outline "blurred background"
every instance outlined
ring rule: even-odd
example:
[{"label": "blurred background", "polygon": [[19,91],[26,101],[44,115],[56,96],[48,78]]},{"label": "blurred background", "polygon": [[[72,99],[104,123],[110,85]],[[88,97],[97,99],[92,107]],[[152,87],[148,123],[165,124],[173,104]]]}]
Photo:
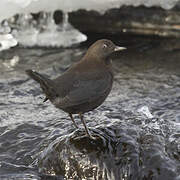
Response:
[{"label": "blurred background", "polygon": [[[82,179],[113,180],[180,180],[180,39],[180,0],[65,0],[0,0],[0,7],[0,180],[40,180]],[[52,78],[56,77],[68,69],[73,63],[78,61],[85,53],[90,45],[97,40],[104,38],[109,39],[118,45],[127,47],[126,51],[112,55],[115,78],[112,91],[105,102],[100,107],[93,111],[85,114],[87,125],[92,135],[99,136],[95,141],[84,136],[85,132],[79,120],[75,115],[75,120],[81,128],[77,130],[73,127],[67,114],[57,109],[49,102],[43,103],[44,97],[38,84],[26,76],[25,69],[34,69]]]},{"label": "blurred background", "polygon": [[179,20],[180,15],[179,11],[180,3],[178,0],[102,0],[98,1],[92,0],[88,0],[84,2],[77,0],[73,2],[70,0],[64,1],[58,0],[54,0],[50,4],[48,0],[30,0],[26,1],[22,0],[2,0],[0,5],[1,9],[0,15],[1,29],[0,33],[1,50],[15,46],[18,44],[27,47],[39,46],[48,47],[69,47],[74,44],[85,41],[87,39],[87,35],[82,34],[95,33],[122,34],[153,35],[164,37],[179,37]]}]

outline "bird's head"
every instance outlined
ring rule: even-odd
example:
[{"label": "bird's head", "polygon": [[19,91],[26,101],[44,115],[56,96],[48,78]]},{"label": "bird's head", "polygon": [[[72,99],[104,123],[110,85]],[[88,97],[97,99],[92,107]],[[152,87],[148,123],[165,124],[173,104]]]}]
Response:
[{"label": "bird's head", "polygon": [[117,46],[110,40],[104,39],[100,39],[102,40],[99,40],[92,44],[89,48],[87,52],[87,56],[88,55],[94,56],[101,59],[107,59],[107,57],[109,57],[113,52],[125,50],[127,48],[123,47]]}]

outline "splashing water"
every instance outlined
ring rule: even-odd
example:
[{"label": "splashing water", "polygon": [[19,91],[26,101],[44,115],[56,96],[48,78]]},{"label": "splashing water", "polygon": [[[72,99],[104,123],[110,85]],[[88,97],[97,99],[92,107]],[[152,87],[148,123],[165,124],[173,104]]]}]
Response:
[{"label": "splashing water", "polygon": [[143,106],[137,110],[138,112],[144,115],[148,118],[153,118],[153,116],[150,112],[148,107],[147,106]]}]

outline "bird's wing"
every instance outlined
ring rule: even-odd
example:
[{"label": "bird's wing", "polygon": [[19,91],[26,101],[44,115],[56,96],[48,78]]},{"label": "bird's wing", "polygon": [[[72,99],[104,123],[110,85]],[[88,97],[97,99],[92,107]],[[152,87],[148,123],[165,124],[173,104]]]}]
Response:
[{"label": "bird's wing", "polygon": [[45,97],[44,102],[48,100],[48,99],[52,99],[56,97],[57,94],[55,88],[54,89],[54,85],[53,81],[47,78],[41,74],[36,72],[37,71],[34,71],[30,69],[29,69],[25,71],[27,72],[25,73],[29,74],[27,75],[39,83],[43,91],[46,95],[46,99]]},{"label": "bird's wing", "polygon": [[104,76],[102,76],[98,78],[96,77],[89,79],[84,79],[83,77],[79,78],[76,78],[79,80],[75,81],[74,81],[72,89],[68,92],[68,94],[59,100],[59,102],[64,108],[67,107],[78,105],[88,102],[90,102],[99,97],[102,96],[107,93],[108,90],[110,90],[112,81],[112,76],[111,74],[107,74]]}]

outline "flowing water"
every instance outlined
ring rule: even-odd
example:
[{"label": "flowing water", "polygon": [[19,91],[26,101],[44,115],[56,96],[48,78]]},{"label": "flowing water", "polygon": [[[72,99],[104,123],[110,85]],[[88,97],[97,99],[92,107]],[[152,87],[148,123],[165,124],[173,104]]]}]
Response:
[{"label": "flowing water", "polygon": [[[25,69],[32,68],[51,77],[55,77],[63,72],[74,62],[78,60],[82,57],[90,43],[95,40],[90,37],[91,42],[85,43],[79,46],[65,49],[61,48],[57,49],[29,48],[16,47],[6,51],[0,52],[0,179],[5,180],[68,179],[78,179],[139,180],[180,180],[180,42],[175,39],[162,39],[142,37],[110,37],[117,44],[128,47],[128,50],[121,53],[117,53],[112,56],[114,68],[115,79],[111,93],[106,100],[100,107],[93,111],[85,114],[85,119],[92,135],[96,136],[97,140],[92,140],[87,137],[78,116],[74,117],[80,129],[75,129],[67,114],[57,109],[49,102],[43,103],[44,96],[38,84],[34,81],[28,78],[24,71]],[[101,38],[97,34],[96,39]]]}]

